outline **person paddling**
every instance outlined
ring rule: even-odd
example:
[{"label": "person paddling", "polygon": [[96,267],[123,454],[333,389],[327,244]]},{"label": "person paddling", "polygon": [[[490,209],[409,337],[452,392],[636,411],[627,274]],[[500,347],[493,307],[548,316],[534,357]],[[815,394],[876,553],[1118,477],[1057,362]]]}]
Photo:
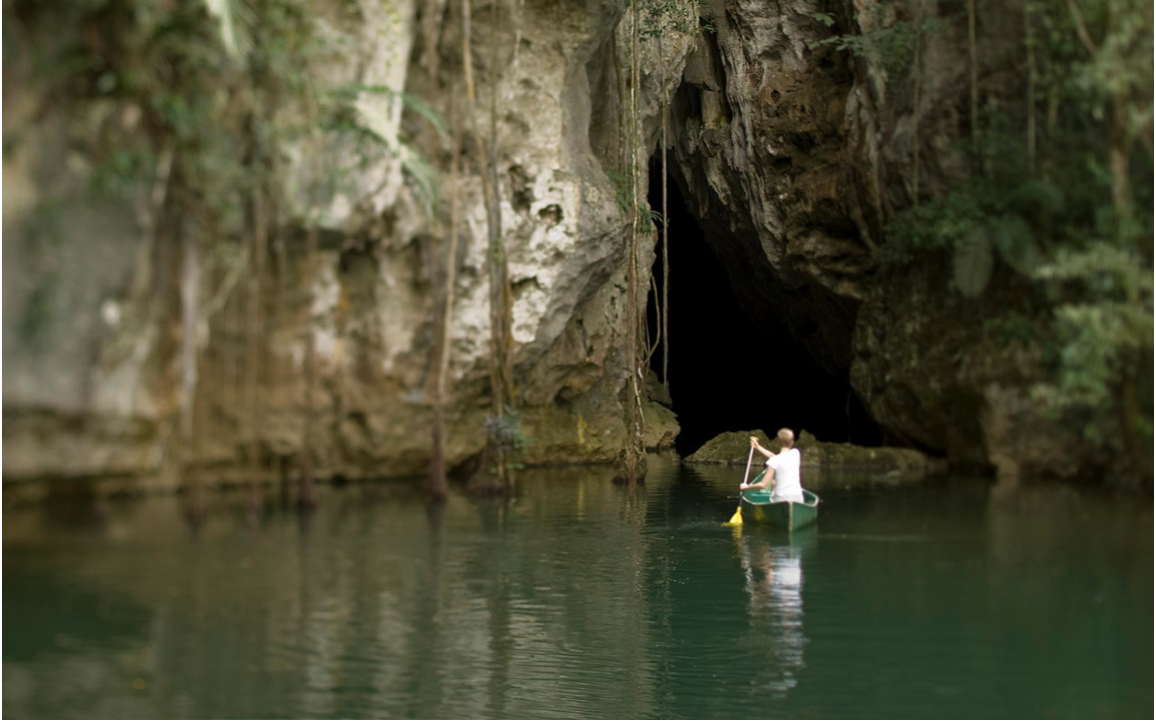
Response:
[{"label": "person paddling", "polygon": [[781,447],[780,453],[776,454],[763,447],[755,436],[750,437],[752,446],[761,454],[767,458],[766,469],[763,480],[755,484],[742,484],[739,490],[756,489],[763,489],[771,486],[771,502],[786,501],[804,503],[803,491],[800,482],[800,455],[798,450],[794,448],[794,433],[789,429],[784,428],[778,432],[777,437]]}]

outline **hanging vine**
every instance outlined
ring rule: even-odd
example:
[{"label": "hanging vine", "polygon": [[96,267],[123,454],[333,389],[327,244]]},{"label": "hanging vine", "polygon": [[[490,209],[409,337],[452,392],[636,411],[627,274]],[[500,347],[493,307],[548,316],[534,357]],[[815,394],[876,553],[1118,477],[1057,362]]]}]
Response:
[{"label": "hanging vine", "polygon": [[[669,391],[669,260],[667,168],[668,124],[667,85],[663,36],[671,30],[686,34],[698,30],[697,17],[700,2],[685,3],[680,0],[631,0],[629,7],[630,25],[630,59],[628,123],[622,123],[619,127],[628,126],[627,143],[630,202],[619,201],[631,214],[631,226],[628,239],[626,306],[626,358],[628,378],[624,403],[626,432],[622,477],[628,482],[635,482],[645,474],[645,418],[643,409],[646,370],[660,345],[662,349],[662,384]],[[641,113],[641,68],[640,41],[644,38],[657,40],[657,53],[660,76],[659,81],[662,211],[659,215],[650,210],[643,195],[645,174]],[[660,293],[654,274],[650,275],[648,289],[643,292],[639,260],[642,238],[657,221],[662,225],[662,288]],[[646,319],[646,299],[641,296],[652,292],[655,298],[656,320],[656,338],[652,339]]]},{"label": "hanging vine", "polygon": [[435,500],[444,500],[448,495],[448,487],[446,479],[446,440],[445,421],[446,387],[451,351],[452,314],[455,292],[458,245],[458,226],[460,221],[459,190],[459,172],[461,145],[460,121],[456,102],[457,92],[452,92],[451,96],[450,111],[453,133],[450,175],[450,214],[442,296],[442,310],[437,351],[433,400],[433,448],[430,471],[427,483],[427,493]]},{"label": "hanging vine", "polygon": [[[316,413],[316,387],[317,383],[316,342],[312,329],[306,329],[306,338],[303,363],[306,389],[305,400],[306,409],[302,434],[299,487],[299,504],[306,508],[316,505],[315,484],[314,420]],[[305,282],[307,289],[312,286],[313,270],[318,262],[318,228],[314,222],[307,231],[306,242],[306,267]]]},{"label": "hanging vine", "polygon": [[246,340],[246,365],[244,386],[245,390],[247,454],[250,496],[245,515],[252,524],[259,520],[264,502],[259,482],[261,401],[258,383],[262,364],[261,279],[264,272],[264,263],[267,229],[266,206],[263,188],[258,187],[251,200],[252,228],[249,240],[251,267],[249,271],[245,336]]},{"label": "hanging vine", "polygon": [[1024,42],[1027,58],[1027,85],[1026,89],[1027,125],[1026,133],[1027,137],[1027,158],[1029,173],[1034,174],[1036,170],[1037,125],[1036,114],[1037,72],[1035,56],[1035,41],[1033,36],[1031,4],[1025,2],[1023,8],[1024,30]]},{"label": "hanging vine", "polygon": [[626,355],[628,378],[625,405],[626,434],[623,476],[628,483],[634,484],[645,474],[644,463],[645,444],[644,439],[645,420],[643,415],[641,382],[643,371],[643,358],[639,331],[642,321],[638,259],[638,253],[642,231],[642,205],[640,197],[642,184],[640,110],[640,55],[639,50],[640,28],[639,0],[632,0],[630,42],[631,52],[630,111],[630,139],[629,143],[631,190],[631,226],[628,243],[626,305]]},{"label": "hanging vine", "polygon": [[923,61],[922,44],[924,17],[923,0],[916,0],[914,55],[914,67],[912,75],[913,95],[913,128],[912,132],[913,164],[912,182],[913,190],[913,203],[918,207],[920,190],[920,134],[922,69]]},{"label": "hanging vine", "polygon": [[661,158],[662,212],[662,239],[663,279],[662,298],[660,306],[662,347],[663,351],[662,362],[662,381],[664,389],[669,393],[669,326],[668,322],[669,312],[669,282],[670,274],[668,232],[669,222],[667,184],[668,180],[667,159],[668,137],[667,139],[668,114],[666,80],[666,67],[662,41],[662,32],[658,36],[658,49],[661,78],[660,86]]},{"label": "hanging vine", "polygon": [[969,97],[970,137],[973,162],[978,164],[980,155],[979,140],[979,93],[976,18],[976,0],[967,0],[968,49],[969,65]]},{"label": "hanging vine", "polygon": [[497,141],[498,29],[498,10],[496,1],[491,7],[491,70],[489,106],[489,147],[478,129],[476,114],[476,90],[473,76],[471,46],[472,27],[470,0],[463,0],[463,61],[468,109],[467,113],[475,143],[487,214],[489,298],[491,331],[489,369],[491,392],[491,411],[487,426],[487,471],[492,475],[501,491],[511,492],[513,486],[514,456],[516,449],[510,442],[510,436],[519,437],[512,376],[512,295],[503,240],[499,185]]}]

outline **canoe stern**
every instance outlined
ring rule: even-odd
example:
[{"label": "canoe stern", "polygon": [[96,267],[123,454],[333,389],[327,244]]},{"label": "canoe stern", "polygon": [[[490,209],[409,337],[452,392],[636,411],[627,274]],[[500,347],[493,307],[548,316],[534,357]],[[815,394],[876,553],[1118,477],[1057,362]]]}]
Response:
[{"label": "canoe stern", "polygon": [[804,491],[805,503],[785,502],[771,502],[769,493],[762,491],[743,493],[740,500],[740,507],[744,523],[753,523],[774,528],[793,530],[812,523],[817,520],[819,498],[811,492]]}]

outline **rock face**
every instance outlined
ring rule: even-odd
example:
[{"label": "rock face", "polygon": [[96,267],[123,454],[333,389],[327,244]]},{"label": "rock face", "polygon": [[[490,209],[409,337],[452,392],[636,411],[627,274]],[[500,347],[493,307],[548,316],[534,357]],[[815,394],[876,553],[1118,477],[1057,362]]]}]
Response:
[{"label": "rock face", "polygon": [[[801,431],[796,446],[800,452],[801,466],[815,468],[821,472],[864,471],[873,473],[896,472],[907,474],[924,474],[945,471],[945,463],[913,449],[886,447],[863,447],[850,444],[822,442],[806,431]],[[693,454],[685,459],[686,463],[703,464],[746,465],[750,448],[749,437],[755,436],[765,443],[769,437],[758,429],[747,432],[726,432],[709,441]],[[766,458],[756,453],[752,465],[760,469]]]},{"label": "rock face", "polygon": [[[896,15],[898,5],[872,2],[842,3],[836,8],[821,3],[712,3],[718,35],[704,35],[689,56],[672,110],[679,184],[747,310],[756,318],[784,319],[793,337],[833,376],[847,378],[873,418],[893,441],[945,454],[953,464],[1008,473],[1067,476],[1111,467],[1078,441],[1078,429],[1060,427],[1029,400],[1033,378],[1041,378],[1039,359],[1026,349],[1004,345],[985,328],[985,322],[1018,303],[1014,293],[991,289],[978,299],[964,299],[949,282],[949,259],[883,273],[878,254],[884,223],[913,203],[917,182],[923,196],[942,196],[952,183],[966,177],[965,139],[968,59],[964,8],[925,7],[943,22],[922,46],[922,75],[884,54],[843,52],[821,42],[835,35],[869,36],[913,19]],[[1017,64],[1022,9],[1015,2],[984,5],[985,30],[976,49],[988,101],[1010,107],[1018,101],[1008,77]],[[1008,290],[1011,280],[1000,278],[988,288]],[[917,145],[921,164],[913,169]]]},{"label": "rock face", "polygon": [[1018,342],[1008,342],[983,325],[993,305],[1016,309],[1014,278],[998,277],[982,304],[947,292],[949,265],[945,263],[939,272],[881,274],[859,318],[854,340],[855,359],[851,371],[851,381],[878,421],[898,439],[916,447],[944,450],[953,466],[973,469],[994,466],[1002,475],[1043,474],[1068,477],[1086,466],[1108,464],[1092,455],[1080,437],[1080,430],[1043,417],[1029,395],[1032,382],[1042,376],[1040,352]]},{"label": "rock face", "polygon": [[876,191],[874,179],[857,166],[853,147],[872,114],[856,112],[864,94],[845,58],[826,50],[812,53],[807,44],[826,36],[826,29],[806,12],[820,10],[816,2],[781,12],[772,3],[746,3],[728,7],[716,35],[704,34],[687,66],[687,79],[676,96],[673,109],[679,182],[685,198],[730,275],[744,305],[754,315],[783,317],[792,335],[832,374],[845,374],[851,360],[850,331],[875,263],[871,255],[870,198]]},{"label": "rock face", "polygon": [[944,472],[947,466],[943,460],[934,458],[913,449],[890,447],[863,447],[850,444],[823,442],[805,431],[800,434],[797,445],[801,455],[801,464],[805,467],[817,467],[822,471],[865,471],[873,473],[896,472],[903,474],[926,474]]},{"label": "rock face", "polygon": [[[9,373],[4,389],[5,480],[123,475],[156,487],[181,483],[171,474],[178,458],[215,480],[236,481],[295,467],[308,415],[312,421],[319,476],[352,478],[421,474],[429,463],[431,414],[428,398],[437,307],[432,294],[446,230],[435,227],[401,174],[401,157],[357,173],[322,213],[321,253],[311,260],[291,241],[284,259],[268,259],[261,279],[260,334],[254,352],[248,328],[249,305],[243,282],[226,289],[227,264],[206,257],[200,296],[221,301],[203,323],[194,405],[205,429],[194,450],[180,448],[180,332],[175,278],[182,268],[179,248],[148,252],[130,207],[85,207],[79,178],[52,154],[66,141],[58,127],[35,129],[4,162],[5,184],[22,191],[18,205],[5,196],[4,347]],[[626,32],[619,3],[498,4],[496,21],[488,6],[476,7],[473,21],[474,73],[479,99],[493,92],[502,111],[497,126],[503,230],[512,284],[515,376],[528,464],[612,461],[623,448],[625,268],[630,218],[621,208],[600,152],[619,145],[619,117],[600,116],[591,94],[615,89],[625,74]],[[360,9],[364,25],[337,25],[354,51],[346,67],[328,70],[334,81],[390,86],[425,97],[445,118],[452,117],[451,99],[461,95],[461,25],[457,4],[381,0]],[[470,167],[477,142],[466,122],[460,251],[451,340],[448,461],[452,468],[481,452],[487,411],[488,287],[486,273],[486,217],[478,168]],[[35,216],[50,192],[53,199],[64,198],[81,223],[66,223],[51,249],[36,247]],[[668,406],[644,399],[648,448],[669,447],[679,427]],[[657,127],[657,92],[674,93],[677,74],[661,89],[654,83],[656,55],[647,50],[642,108],[649,138]],[[410,146],[446,172],[450,157],[449,143],[425,127],[414,127]],[[399,134],[402,103],[377,99],[361,109],[384,138]],[[310,335],[316,350],[318,377],[312,413],[307,414],[304,356]],[[152,271],[170,278],[162,299],[131,292]],[[667,43],[666,62],[680,68],[691,42],[689,37]],[[22,94],[7,91],[16,112],[5,115],[6,134],[32,117],[18,114]],[[644,288],[653,258],[653,236],[641,255]],[[489,143],[485,100],[478,103],[476,126]],[[298,158],[289,175],[311,173],[310,158]],[[245,383],[251,363],[257,368],[255,385]],[[344,163],[340,147],[326,149]]]},{"label": "rock face", "polygon": [[[749,431],[725,432],[708,441],[696,451],[685,459],[686,463],[703,464],[746,464],[751,448],[750,437],[754,436],[765,442],[769,437],[765,433],[758,429]],[[764,457],[759,456],[762,461]]]},{"label": "rock face", "polygon": [[[256,385],[244,383],[253,350],[246,332],[246,294],[210,282],[227,276],[227,262],[207,257],[201,298],[221,300],[197,326],[204,342],[193,399],[205,432],[194,450],[180,444],[179,249],[147,246],[138,216],[132,208],[83,200],[83,177],[72,170],[59,120],[38,121],[36,80],[5,64],[5,135],[21,129],[25,139],[4,156],[4,480],[120,475],[154,487],[180,484],[172,472],[180,459],[217,480],[238,480],[294,466],[301,449],[307,405],[302,363],[310,335],[317,351],[318,375],[312,414],[319,476],[352,478],[421,474],[430,456],[429,387],[437,309],[433,296],[446,230],[423,211],[398,157],[364,172],[324,210],[321,253],[310,260],[297,242],[264,271]],[[1078,462],[1026,402],[1015,354],[994,353],[979,331],[984,313],[976,301],[958,320],[959,333],[943,334],[942,318],[961,306],[932,268],[900,278],[877,274],[882,222],[912,199],[911,156],[916,136],[922,150],[921,187],[936,189],[960,173],[958,100],[966,93],[964,23],[956,23],[927,44],[919,107],[878,61],[815,44],[834,34],[864,32],[895,19],[889,7],[869,1],[841,4],[834,30],[815,17],[827,3],[712,0],[702,11],[712,29],[669,32],[661,45],[643,42],[638,105],[647,149],[656,147],[663,98],[669,103],[672,171],[748,312],[779,317],[823,369],[850,380],[872,415],[897,440],[946,453],[954,461],[1044,472]],[[612,461],[623,448],[625,264],[630,217],[620,206],[617,182],[627,168],[624,120],[628,104],[629,30],[619,1],[478,4],[472,21],[473,66],[479,99],[495,98],[503,229],[512,283],[515,375],[530,463]],[[403,87],[448,117],[462,112],[462,23],[455,3],[381,0],[361,4],[364,23],[339,27],[353,48],[347,67],[329,70],[336,80]],[[481,451],[488,405],[486,223],[473,126],[488,144],[488,102],[480,102],[474,123],[466,122],[460,254],[451,339],[448,462],[461,465]],[[450,166],[450,146],[427,126],[403,120],[400,100],[378,98],[362,108],[383,137],[402,133],[444,175]],[[648,447],[670,446],[679,428],[667,400],[645,402]],[[1004,67],[1007,43],[995,36],[979,51],[987,70]],[[162,278],[160,297],[141,295],[142,278]],[[653,235],[640,257],[646,285],[653,255]],[[1019,9],[989,9],[988,23],[1016,14]],[[66,219],[45,211],[48,199],[69,209]],[[290,173],[304,173],[311,160],[297,153]],[[331,148],[329,162],[353,164]],[[52,244],[37,235],[52,226]]]}]

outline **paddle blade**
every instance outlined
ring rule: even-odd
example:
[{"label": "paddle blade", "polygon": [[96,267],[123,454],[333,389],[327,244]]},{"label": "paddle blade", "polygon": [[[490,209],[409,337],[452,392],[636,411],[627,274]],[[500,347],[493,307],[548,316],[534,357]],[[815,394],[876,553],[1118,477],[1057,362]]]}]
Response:
[{"label": "paddle blade", "polygon": [[735,511],[735,514],[731,518],[725,525],[742,525],[741,506]]}]

